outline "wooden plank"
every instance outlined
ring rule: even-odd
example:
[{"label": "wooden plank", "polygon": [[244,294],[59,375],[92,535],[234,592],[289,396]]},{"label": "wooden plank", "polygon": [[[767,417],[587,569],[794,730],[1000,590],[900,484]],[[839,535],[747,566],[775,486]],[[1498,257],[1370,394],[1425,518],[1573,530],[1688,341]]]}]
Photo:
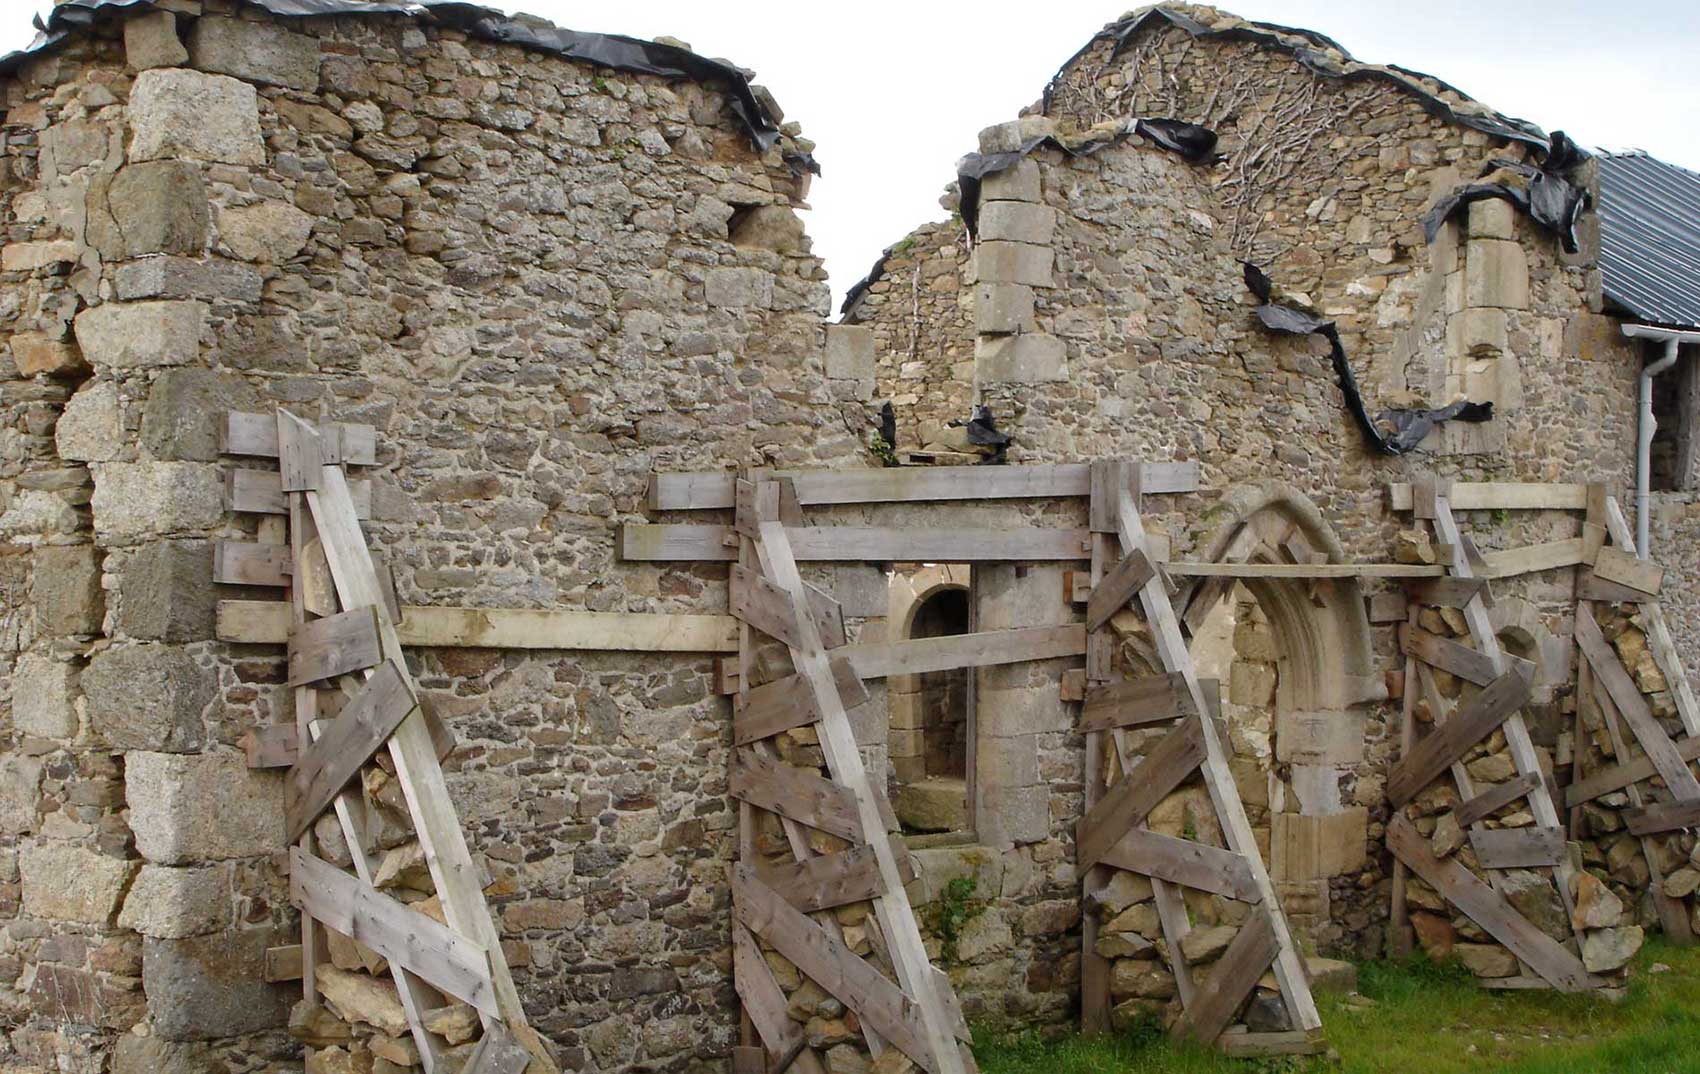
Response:
[{"label": "wooden plank", "polygon": [[498,1023],[486,1028],[484,1035],[477,1044],[463,1069],[461,1074],[522,1074],[532,1059],[531,1053],[504,1024]]},{"label": "wooden plank", "polygon": [[802,1025],[791,1020],[788,1014],[788,1001],[754,938],[744,925],[734,921],[733,934],[734,984],[741,1003],[758,1033],[769,1057],[774,1059],[794,1052],[799,1042],[806,1044],[802,1039]]},{"label": "wooden plank", "polygon": [[299,944],[293,944],[267,948],[264,956],[263,979],[269,983],[278,983],[303,979],[303,947]]},{"label": "wooden plank", "polygon": [[1403,815],[1396,814],[1387,826],[1388,848],[1408,867],[1491,936],[1514,953],[1524,963],[1562,992],[1577,992],[1600,987],[1605,983],[1587,972],[1574,953],[1523,918],[1508,901],[1454,859],[1436,859],[1427,841]]},{"label": "wooden plank", "polygon": [[1455,807],[1453,811],[1455,819],[1461,829],[1466,829],[1533,791],[1542,782],[1537,775],[1519,775],[1508,781],[1494,785]]},{"label": "wooden plank", "polygon": [[[429,647],[674,652],[736,652],[736,618],[719,615],[626,613],[531,609],[404,606],[396,631],[404,647]],[[217,608],[216,636],[223,641],[248,644],[283,644],[287,639],[289,623],[288,603],[273,601],[219,601]]]},{"label": "wooden plank", "polygon": [[1484,653],[1415,626],[1409,626],[1400,631],[1403,651],[1434,667],[1481,686],[1486,686],[1498,677],[1495,661]]},{"label": "wooden plank", "polygon": [[[985,530],[972,528],[906,529],[876,527],[840,526],[832,527],[798,527],[790,531],[798,562],[1029,562],[1087,560],[1086,530],[1032,528],[1028,529]],[[737,551],[724,542],[734,533],[729,526],[625,524],[620,529],[620,557],[627,561],[732,561]]]},{"label": "wooden plank", "polygon": [[1114,844],[1197,769],[1204,756],[1202,724],[1198,718],[1188,718],[1174,728],[1147,753],[1145,760],[1120,780],[1077,823],[1076,869],[1084,870],[1099,862]]},{"label": "wooden plank", "polygon": [[1437,565],[1385,563],[1298,563],[1232,562],[1173,562],[1165,564],[1164,568],[1170,575],[1183,576],[1241,578],[1266,580],[1283,579],[1346,579],[1366,577],[1405,578],[1429,578],[1443,576],[1445,568]]},{"label": "wooden plank", "polygon": [[[812,724],[820,717],[810,684],[800,676],[794,675],[750,689],[734,708],[733,721],[734,744],[745,745],[796,727]],[[852,709],[867,701],[869,694],[853,663],[843,656],[835,656],[831,662],[832,673],[846,709]]]},{"label": "wooden plank", "polygon": [[[1643,756],[1591,774],[1571,784],[1566,790],[1566,806],[1575,807],[1601,796],[1651,778],[1658,772],[1650,758]],[[1685,738],[1674,743],[1681,759],[1689,762],[1700,759],[1700,738]]]},{"label": "wooden plank", "polygon": [[1409,602],[1406,593],[1397,590],[1374,594],[1368,600],[1368,619],[1371,624],[1402,623],[1407,617],[1407,607]]},{"label": "wooden plank", "polygon": [[289,419],[280,413],[276,419],[279,465],[280,489],[285,492],[317,490],[322,465],[335,460],[325,457],[331,453],[323,449],[323,445],[331,442],[333,438],[322,438],[303,423]]},{"label": "wooden plank", "polygon": [[277,724],[253,729],[243,735],[240,740],[246,754],[248,768],[284,768],[292,766],[297,759],[299,735],[297,727],[292,724]]},{"label": "wooden plank", "polygon": [[[791,905],[804,912],[814,912],[874,898],[886,891],[872,846],[865,844],[841,851],[782,865],[758,868],[759,878]],[[916,877],[907,850],[893,849],[906,884]]]},{"label": "wooden plank", "polygon": [[1278,943],[1267,912],[1256,910],[1251,913],[1198,989],[1194,998],[1172,1028],[1172,1035],[1178,1039],[1191,1039],[1207,1045],[1216,1040],[1227,1027],[1241,1004],[1254,989],[1258,980],[1274,961],[1278,953]]},{"label": "wooden plank", "polygon": [[1325,1053],[1329,1046],[1324,1038],[1302,1031],[1282,1031],[1278,1032],[1249,1032],[1239,1033],[1227,1032],[1217,1038],[1216,1048],[1229,1058],[1252,1058],[1283,1055],[1312,1055]]},{"label": "wooden plank", "polygon": [[[1657,665],[1666,678],[1683,727],[1688,737],[1700,736],[1700,702],[1696,698],[1658,602],[1650,600],[1641,602],[1641,615],[1646,624],[1648,644]],[[1614,543],[1625,550],[1634,547],[1633,535],[1619,505],[1614,498],[1607,496],[1604,505],[1606,525]]]},{"label": "wooden plank", "polygon": [[1646,593],[1612,582],[1601,579],[1590,572],[1583,572],[1577,588],[1577,596],[1579,600],[1615,603],[1636,603],[1649,599]]},{"label": "wooden plank", "polygon": [[1664,802],[1624,811],[1623,816],[1629,831],[1636,835],[1648,835],[1680,829],[1700,827],[1700,800],[1687,800],[1672,802]]},{"label": "wooden plank", "polygon": [[[777,951],[922,1068],[936,1074],[943,1074],[918,1008],[903,991],[854,953],[841,940],[789,905],[758,878],[752,866],[741,862],[733,868],[733,913],[738,922],[774,947]],[[954,1054],[954,1039],[949,1046]]]},{"label": "wooden plank", "polygon": [[[962,467],[899,467],[858,470],[797,471],[752,471],[755,479],[788,478],[793,484],[801,506],[832,504],[1071,497],[1089,495],[1089,463],[977,467],[966,473]],[[652,474],[648,497],[650,511],[732,508],[736,475],[730,472]],[[1197,462],[1145,463],[1143,474],[1144,491],[1151,494],[1190,492],[1198,490],[1200,469]]]},{"label": "wooden plank", "polygon": [[1487,580],[1482,578],[1449,576],[1437,578],[1409,581],[1404,584],[1407,595],[1413,603],[1438,607],[1462,608],[1479,595],[1487,598]]},{"label": "wooden plank", "polygon": [[1138,828],[1128,830],[1102,855],[1102,863],[1191,888],[1210,892],[1250,903],[1259,903],[1262,898],[1245,858],[1238,854],[1194,841],[1175,838]]},{"label": "wooden plank", "polygon": [[1473,747],[1500,726],[1527,701],[1531,688],[1522,675],[1514,670],[1505,672],[1479,693],[1461,705],[1452,717],[1415,745],[1391,770],[1387,784],[1388,798],[1396,806],[1402,806]]},{"label": "wooden plank", "polygon": [[222,584],[274,587],[285,587],[291,584],[291,559],[288,546],[241,541],[218,540],[214,545],[213,581]]},{"label": "wooden plank", "polygon": [[733,751],[727,791],[732,797],[856,843],[865,843],[865,835],[854,794],[847,787],[790,765],[763,757],[744,747]]},{"label": "wooden plank", "polygon": [[[788,600],[784,593],[758,574],[738,564],[733,564],[730,571],[729,590],[731,611],[763,632],[791,646],[796,636],[795,622],[790,612]],[[816,587],[809,586],[810,605],[825,646],[830,649],[844,646],[846,638],[842,612],[836,600]]]},{"label": "wooden plank", "polygon": [[[219,449],[222,454],[277,458],[279,453],[277,427],[273,414],[227,412],[218,425]],[[328,423],[320,428],[320,435],[328,437],[334,432],[338,447],[336,460],[353,465],[375,465],[376,433],[371,425],[347,423]]]},{"label": "wooden plank", "polygon": [[1639,600],[1654,599],[1660,591],[1664,575],[1664,568],[1651,560],[1644,560],[1621,548],[1608,546],[1600,548],[1593,567],[1595,578],[1641,593]]},{"label": "wooden plank", "polygon": [[1485,578],[1502,578],[1584,564],[1584,547],[1581,537],[1505,550],[1481,553],[1483,565],[1480,575]]},{"label": "wooden plank", "polygon": [[[1583,510],[1586,506],[1587,485],[1574,483],[1520,483],[1498,482],[1474,483],[1454,482],[1445,496],[1454,510],[1524,509],[1529,510]],[[1389,486],[1391,506],[1394,511],[1413,511],[1413,485],[1406,483],[1395,483]]]},{"label": "wooden plank", "polygon": [[1700,784],[1652,712],[1648,703],[1591,616],[1577,615],[1575,621],[1576,639],[1595,676],[1595,689],[1607,693],[1675,798],[1681,800],[1700,799]]},{"label": "wooden plank", "polygon": [[396,965],[404,967],[436,987],[488,1014],[496,1014],[495,996],[490,979],[491,954],[479,944],[300,849],[290,849],[290,890],[295,904],[332,929],[363,944]]},{"label": "wooden plank", "polygon": [[1184,677],[1177,673],[1165,673],[1092,687],[1088,690],[1076,728],[1079,733],[1142,725],[1197,714],[1197,709]]},{"label": "wooden plank", "polygon": [[376,610],[367,606],[293,626],[288,637],[288,685],[299,686],[377,666],[383,657]]},{"label": "wooden plank", "polygon": [[1559,828],[1523,827],[1492,830],[1479,829],[1468,832],[1472,847],[1481,866],[1487,869],[1506,869],[1539,867],[1548,868],[1557,866],[1566,852],[1564,830]]},{"label": "wooden plank", "polygon": [[286,824],[290,841],[298,838],[389,738],[402,721],[418,707],[418,700],[403,670],[393,661],[385,661],[318,739],[302,755],[290,773],[285,788]]},{"label": "wooden plank", "polygon": [[917,639],[885,644],[852,645],[836,651],[852,661],[858,675],[865,679],[881,678],[902,674],[911,674],[1077,656],[1085,652],[1086,634],[1084,626],[1076,625],[1024,628]]},{"label": "wooden plank", "polygon": [[1091,631],[1100,627],[1119,611],[1123,610],[1145,584],[1154,576],[1156,569],[1142,551],[1136,549],[1111,568],[1091,589],[1086,614],[1086,630]]},{"label": "wooden plank", "polygon": [[[241,469],[233,469],[226,472],[226,510],[237,512],[282,515],[287,513],[280,475],[276,472]],[[361,480],[348,482],[357,517],[362,520],[370,518],[371,489],[369,480]]]}]

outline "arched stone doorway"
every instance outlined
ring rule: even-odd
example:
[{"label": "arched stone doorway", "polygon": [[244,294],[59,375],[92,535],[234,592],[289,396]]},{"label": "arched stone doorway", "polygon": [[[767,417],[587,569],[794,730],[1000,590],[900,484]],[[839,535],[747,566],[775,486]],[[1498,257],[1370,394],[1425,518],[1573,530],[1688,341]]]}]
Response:
[{"label": "arched stone doorway", "polygon": [[[972,832],[968,791],[971,766],[973,676],[968,668],[944,671],[895,676],[888,680],[890,723],[888,747],[892,770],[892,800],[895,813],[907,832]],[[968,565],[926,565],[894,572],[888,621],[902,640],[969,633],[973,628]]]}]

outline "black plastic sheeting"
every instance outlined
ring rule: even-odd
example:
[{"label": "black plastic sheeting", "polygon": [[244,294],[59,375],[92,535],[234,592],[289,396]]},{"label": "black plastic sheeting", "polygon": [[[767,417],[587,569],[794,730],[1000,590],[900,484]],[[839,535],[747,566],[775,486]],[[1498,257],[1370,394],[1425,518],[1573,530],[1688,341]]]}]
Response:
[{"label": "black plastic sheeting", "polygon": [[[711,60],[683,48],[623,36],[566,30],[530,16],[510,17],[497,10],[457,0],[379,0],[370,3],[353,0],[243,0],[274,15],[292,17],[393,14],[423,19],[491,41],[517,45],[610,69],[703,82],[723,82],[731,89],[730,107],[758,149],[769,149],[780,139],[778,125],[757,100],[744,73],[727,63]],[[9,73],[35,53],[50,48],[72,32],[90,26],[108,14],[122,9],[155,7],[153,0],[70,0],[34,22],[40,34],[29,48],[0,57],[0,74]],[[786,157],[794,169],[819,173],[819,167],[810,154],[792,153]]]},{"label": "black plastic sheeting", "polygon": [[[1425,111],[1438,118],[1546,152],[1550,145],[1543,130],[1526,121],[1495,114],[1483,115],[1457,109],[1425,88],[1417,79],[1431,81],[1450,92],[1459,92],[1440,80],[1401,68],[1371,66],[1340,67],[1322,50],[1333,49],[1349,63],[1354,62],[1347,51],[1333,40],[1315,32],[1265,23],[1249,22],[1218,29],[1166,8],[1155,7],[1116,23],[1099,32],[1066,61],[1047,86],[1043,98],[1043,109],[1048,115],[1053,93],[1064,72],[1100,41],[1108,39],[1114,43],[1109,58],[1113,60],[1138,33],[1157,20],[1163,20],[1196,38],[1249,41],[1281,49],[1319,76],[1347,81],[1383,81],[1411,93]],[[1317,48],[1294,44],[1288,37],[1302,37]]]},{"label": "black plastic sheeting", "polygon": [[1381,454],[1396,456],[1411,452],[1437,426],[1446,421],[1484,422],[1492,419],[1493,404],[1459,401],[1439,409],[1392,409],[1381,411],[1372,418],[1366,407],[1334,322],[1294,306],[1274,301],[1272,281],[1252,262],[1242,262],[1246,285],[1261,302],[1255,312],[1265,327],[1274,333],[1290,335],[1320,335],[1329,343],[1334,370],[1348,410],[1368,442]]},{"label": "black plastic sheeting", "polygon": [[1427,240],[1432,243],[1444,223],[1473,202],[1488,199],[1504,200],[1557,236],[1568,253],[1578,252],[1575,223],[1590,201],[1587,192],[1569,181],[1569,174],[1589,156],[1560,131],[1554,131],[1550,147],[1538,165],[1502,158],[1493,159],[1484,168],[1484,175],[1497,170],[1509,171],[1527,180],[1527,189],[1499,183],[1475,183],[1460,188],[1438,201],[1422,219]]}]

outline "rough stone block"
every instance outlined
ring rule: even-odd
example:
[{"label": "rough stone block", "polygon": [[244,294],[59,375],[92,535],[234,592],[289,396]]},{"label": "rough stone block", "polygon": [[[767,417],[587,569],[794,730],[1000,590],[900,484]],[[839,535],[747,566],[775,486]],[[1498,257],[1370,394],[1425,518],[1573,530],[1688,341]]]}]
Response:
[{"label": "rough stone block", "polygon": [[15,836],[37,829],[39,794],[44,762],[39,758],[13,754],[0,759],[0,833]]},{"label": "rough stone block", "polygon": [[894,814],[906,829],[927,832],[962,831],[969,825],[965,783],[961,779],[929,778],[899,786],[892,803]]},{"label": "rough stone block", "polygon": [[1367,809],[1357,807],[1323,817],[1278,812],[1272,819],[1271,868],[1277,879],[1289,882],[1317,880],[1361,870],[1366,859]]},{"label": "rough stone block", "polygon": [[976,747],[976,778],[989,787],[1009,787],[1033,785],[1040,782],[1038,766],[1038,741],[1036,735],[1025,735],[1010,737],[994,737],[981,735]]},{"label": "rough stone block", "polygon": [[40,546],[34,551],[31,575],[31,596],[37,633],[48,638],[101,633],[105,610],[104,593],[101,586],[102,564],[100,551],[92,544],[61,546]]},{"label": "rough stone block", "polygon": [[973,879],[975,892],[993,896],[1002,890],[1004,873],[1004,858],[986,846],[960,846],[922,849],[910,852],[918,877],[906,889],[913,904],[922,905],[931,902],[955,879]]},{"label": "rough stone block", "polygon": [[1479,239],[1468,242],[1466,256],[1465,304],[1470,307],[1491,307],[1522,310],[1529,308],[1529,271],[1525,253],[1519,243],[1502,240]]},{"label": "rough stone block", "polygon": [[199,301],[150,301],[130,303],[107,303],[83,311],[75,317],[74,327],[78,343],[88,361],[98,370],[134,369],[189,364],[198,357],[200,337],[205,323],[207,306]]},{"label": "rough stone block", "polygon": [[1036,333],[1025,333],[1017,335],[982,336],[977,339],[975,353],[975,376],[978,383],[1034,383],[1062,381],[1067,379],[1066,344],[1058,337]]},{"label": "rough stone block", "polygon": [[1448,319],[1448,352],[1453,355],[1481,358],[1496,358],[1510,355],[1507,312],[1503,309],[1491,308],[1470,308]]},{"label": "rough stone block", "polygon": [[224,867],[179,868],[146,864],[141,869],[124,900],[118,919],[118,925],[151,937],[175,939],[217,932],[229,925],[232,897],[229,875]]},{"label": "rough stone block", "polygon": [[160,10],[128,19],[124,25],[124,37],[126,61],[131,68],[139,71],[155,68],[181,66],[190,56],[178,36],[175,15],[169,11]]},{"label": "rough stone block", "polygon": [[117,385],[110,380],[88,382],[69,400],[55,428],[56,446],[61,459],[82,462],[109,461],[118,457],[126,445]]},{"label": "rough stone block", "polygon": [[144,406],[141,425],[141,443],[147,454],[157,459],[213,462],[219,460],[218,425],[224,413],[231,411],[251,412],[262,408],[254,387],[241,377],[224,372],[198,368],[164,370],[153,383]]},{"label": "rough stone block", "polygon": [[159,160],[132,164],[109,176],[101,176],[90,184],[87,199],[87,240],[106,260],[116,261],[158,253],[200,255],[207,245],[210,222],[209,196],[198,168],[192,164],[175,160]]},{"label": "rough stone block", "polygon": [[267,160],[259,126],[257,94],[253,86],[233,78],[184,69],[174,68],[141,71],[132,89],[128,111],[132,134],[129,149],[131,161],[142,161],[176,157],[243,165],[259,165]]},{"label": "rough stone block", "polygon": [[1050,246],[1054,234],[1056,218],[1055,210],[1045,205],[1010,201],[995,201],[982,206],[979,218],[979,236],[982,241],[997,241],[1004,240]]},{"label": "rough stone block", "polygon": [[1240,660],[1234,662],[1230,669],[1229,684],[1229,701],[1234,704],[1257,707],[1268,706],[1274,702],[1277,685],[1276,665],[1266,663]]},{"label": "rough stone block", "polygon": [[1496,198],[1475,201],[1469,205],[1467,230],[1468,238],[1513,239],[1516,215],[1514,207],[1507,201]]},{"label": "rough stone block", "polygon": [[92,502],[96,533],[111,538],[126,538],[184,531],[204,530],[219,525],[224,519],[223,484],[219,467],[211,464],[176,462],[96,463],[95,467],[95,490]]},{"label": "rough stone block", "polygon": [[67,739],[75,736],[78,726],[76,707],[77,670],[73,665],[40,653],[27,653],[20,657],[12,675],[11,691],[13,727],[20,734],[49,739]]},{"label": "rough stone block", "polygon": [[973,253],[976,282],[990,282],[1017,283],[1037,287],[1053,287],[1053,251],[1049,246],[1003,241],[987,241],[979,244]]},{"label": "rough stone block", "polygon": [[261,22],[207,16],[196,20],[189,33],[189,54],[193,66],[202,70],[233,76],[248,82],[286,87],[310,92],[318,90],[320,78],[320,53],[317,39],[285,30],[281,27]]},{"label": "rough stone block", "polygon": [[147,1010],[144,998],[131,980],[107,976],[62,965],[44,963],[36,966],[33,982],[29,985],[27,995],[31,1010],[51,1013],[59,1020],[117,1030],[129,1030],[145,1016]]},{"label": "rough stone block", "polygon": [[1031,565],[1019,567],[1002,563],[976,568],[976,586],[979,590],[978,629],[984,631],[1033,626],[1061,626],[1076,622],[1078,613],[1065,598],[1064,567],[1052,565]]},{"label": "rough stone block", "polygon": [[1277,712],[1276,724],[1275,751],[1277,759],[1284,762],[1349,765],[1362,761],[1364,757],[1365,716],[1360,713],[1347,711]]},{"label": "rough stone block", "polygon": [[197,1042],[171,1042],[152,1036],[143,1037],[127,1033],[118,1038],[113,1048],[111,1074],[225,1074],[228,1068],[214,1058],[206,1044]]},{"label": "rough stone block", "polygon": [[39,918],[95,925],[110,925],[134,869],[134,863],[71,844],[46,843],[24,848],[17,858],[25,912]]},{"label": "rough stone block", "polygon": [[213,672],[201,669],[184,649],[166,645],[144,644],[110,649],[97,653],[81,676],[91,730],[107,744],[117,749],[185,752],[200,749],[204,738],[204,711],[217,693]]},{"label": "rough stone block", "polygon": [[1016,843],[1041,842],[1050,836],[1050,788],[1045,783],[1029,786],[1013,788],[999,788],[994,799],[983,799],[976,816],[976,826],[980,827],[988,810],[995,811],[990,827],[1001,834],[1001,839]]},{"label": "rough stone block", "polygon": [[53,124],[40,132],[40,167],[43,178],[51,179],[65,176],[91,166],[115,167],[122,161],[121,142],[107,123],[95,119],[79,118]]},{"label": "rough stone block", "polygon": [[0,270],[11,272],[27,272],[53,265],[73,263],[78,259],[76,244],[69,240],[44,240],[12,243],[0,248]]},{"label": "rough stone block", "polygon": [[978,136],[980,152],[986,154],[1013,152],[1035,139],[1056,134],[1055,120],[1044,116],[1026,116],[982,129]]},{"label": "rough stone block", "polygon": [[995,201],[1013,201],[1036,202],[1041,199],[1041,179],[1038,165],[1032,159],[1023,159],[1010,168],[984,176],[981,181],[980,198],[982,205]]},{"label": "rough stone block", "polygon": [[774,299],[774,277],[772,273],[752,268],[723,267],[708,270],[705,277],[705,298],[709,305],[720,307],[739,308],[747,307],[772,308]]},{"label": "rough stone block", "polygon": [[138,852],[154,864],[182,864],[262,855],[277,852],[285,846],[282,776],[267,770],[250,770],[239,752],[192,755],[137,751],[126,757],[126,796]]},{"label": "rough stone block", "polygon": [[846,617],[885,617],[888,610],[888,583],[886,575],[877,567],[864,564],[834,564],[832,592]]},{"label": "rough stone block", "polygon": [[873,380],[875,374],[875,335],[872,328],[853,325],[827,325],[826,330],[825,368],[827,377],[837,379]]},{"label": "rough stone block", "polygon": [[180,298],[245,302],[257,302],[262,295],[263,279],[259,271],[237,262],[216,258],[197,260],[173,256],[151,256],[119,266],[114,275],[115,296],[126,301],[155,298]]},{"label": "rough stone block", "polygon": [[271,928],[258,928],[180,939],[146,938],[143,947],[143,982],[155,1035],[167,1041],[211,1040],[277,1028],[286,1025],[291,1001],[289,988],[264,982],[265,951],[278,939]]},{"label": "rough stone block", "polygon": [[977,284],[974,291],[976,332],[980,334],[1008,334],[1034,331],[1034,296],[1032,288],[1021,284],[986,282]]},{"label": "rough stone block", "polygon": [[281,264],[296,256],[304,249],[311,235],[314,218],[291,204],[276,200],[267,200],[252,205],[220,210],[218,217],[219,236],[232,253],[243,260],[267,264]]},{"label": "rough stone block", "polygon": [[1006,737],[1065,731],[1073,725],[1057,687],[1051,686],[996,688],[982,683],[977,691],[975,716],[979,735],[986,737]]},{"label": "rough stone block", "polygon": [[16,333],[9,339],[12,357],[20,375],[31,376],[42,374],[55,377],[72,378],[86,374],[89,368],[78,349],[73,343],[39,333]]}]

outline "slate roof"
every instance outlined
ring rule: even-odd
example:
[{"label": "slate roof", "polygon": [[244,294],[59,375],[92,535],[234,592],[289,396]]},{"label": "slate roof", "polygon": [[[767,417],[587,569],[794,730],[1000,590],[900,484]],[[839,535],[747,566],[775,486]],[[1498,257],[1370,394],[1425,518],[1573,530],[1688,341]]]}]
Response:
[{"label": "slate roof", "polygon": [[1700,329],[1700,175],[1639,152],[1599,155],[1599,189],[1600,263],[1603,292],[1608,303],[1638,320],[1668,327]]}]

